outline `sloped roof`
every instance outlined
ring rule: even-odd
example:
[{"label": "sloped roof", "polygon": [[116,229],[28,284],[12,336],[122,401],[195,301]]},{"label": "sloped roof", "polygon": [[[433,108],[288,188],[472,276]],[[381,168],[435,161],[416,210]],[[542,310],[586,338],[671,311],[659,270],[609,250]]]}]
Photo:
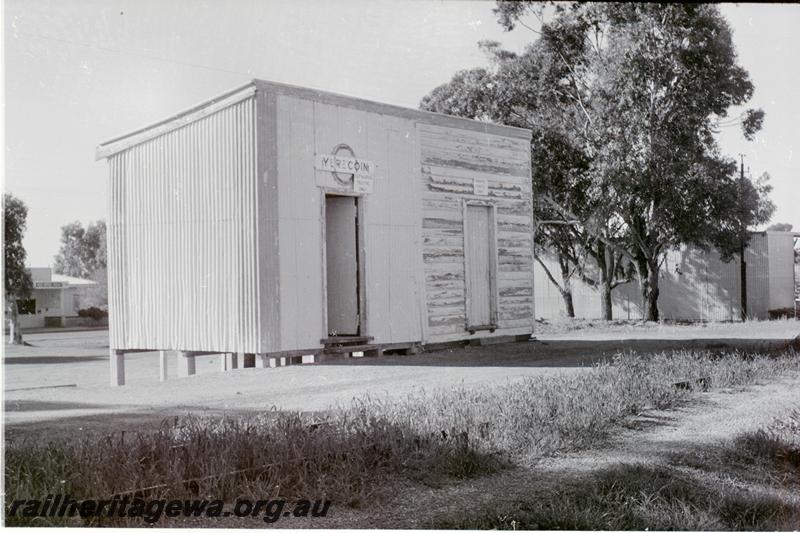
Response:
[{"label": "sloped roof", "polygon": [[532,132],[528,129],[509,126],[393,105],[316,89],[257,79],[253,79],[249,83],[219,95],[152,124],[101,143],[96,150],[95,159],[100,160],[200,119],[212,113],[251,97],[258,91],[264,91],[287,95],[383,114],[402,117],[429,123],[458,127],[498,135],[530,140]]},{"label": "sloped roof", "polygon": [[59,274],[53,273],[50,281],[56,282],[60,282],[67,283],[71,287],[82,287],[95,286],[99,285],[98,282],[91,280],[73,277]]}]

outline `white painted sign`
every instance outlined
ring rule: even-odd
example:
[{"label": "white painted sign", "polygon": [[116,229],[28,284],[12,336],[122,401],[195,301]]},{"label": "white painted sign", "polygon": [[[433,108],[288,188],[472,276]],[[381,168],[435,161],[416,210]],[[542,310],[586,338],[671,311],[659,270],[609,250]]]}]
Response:
[{"label": "white painted sign", "polygon": [[374,164],[372,161],[350,157],[346,157],[330,154],[316,154],[315,168],[318,170],[348,174],[352,174],[356,176],[370,176],[373,174]]},{"label": "white painted sign", "polygon": [[485,179],[481,179],[475,178],[473,186],[473,194],[480,196],[488,196],[488,181]]},{"label": "white painted sign", "polygon": [[66,282],[41,281],[34,281],[33,286],[34,289],[58,288],[63,288],[67,286]]},{"label": "white painted sign", "polygon": [[359,176],[355,176],[354,181],[354,192],[366,194],[371,194],[373,191],[373,179],[370,177]]}]

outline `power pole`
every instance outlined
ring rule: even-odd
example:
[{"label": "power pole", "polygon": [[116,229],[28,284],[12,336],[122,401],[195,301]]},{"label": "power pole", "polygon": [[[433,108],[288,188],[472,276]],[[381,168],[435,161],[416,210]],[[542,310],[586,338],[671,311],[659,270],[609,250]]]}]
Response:
[{"label": "power pole", "polygon": [[741,159],[740,174],[739,202],[740,206],[740,248],[739,252],[740,258],[740,300],[741,308],[740,312],[742,321],[746,321],[747,317],[747,266],[745,258],[745,250],[747,242],[747,228],[745,220],[746,215],[745,210],[745,189],[744,154],[739,154]]}]

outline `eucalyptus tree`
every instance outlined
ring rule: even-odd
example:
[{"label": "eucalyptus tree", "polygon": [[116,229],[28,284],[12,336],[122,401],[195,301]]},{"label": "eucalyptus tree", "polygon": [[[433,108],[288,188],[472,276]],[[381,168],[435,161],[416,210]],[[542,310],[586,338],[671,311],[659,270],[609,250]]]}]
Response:
[{"label": "eucalyptus tree", "polygon": [[[560,32],[545,29],[542,38],[532,43],[520,54],[502,50],[497,42],[479,43],[491,58],[491,68],[459,72],[447,83],[433,90],[420,104],[423,109],[529,128],[533,131],[531,149],[533,186],[535,191],[534,212],[539,222],[536,226],[536,258],[550,281],[557,287],[563,298],[567,316],[574,316],[571,288],[572,278],[579,277],[599,290],[601,297],[601,317],[612,319],[611,291],[619,284],[631,280],[625,267],[629,262],[621,252],[626,229],[612,209],[609,200],[610,190],[595,161],[596,155],[607,141],[607,132],[594,100],[594,87],[588,82],[594,59],[584,50],[581,42],[563,43]],[[551,251],[554,255],[559,272],[553,273],[541,256]]]},{"label": "eucalyptus tree", "polygon": [[[767,191],[756,186],[745,192],[736,177],[736,163],[722,154],[714,136],[720,126],[730,124],[729,109],[747,103],[754,90],[746,70],[738,64],[730,28],[715,4],[555,4],[551,20],[543,20],[544,5],[532,2],[498,2],[496,10],[500,24],[511,30],[529,12],[541,18],[540,38],[569,75],[557,79],[557,90],[565,92],[574,105],[567,110],[555,110],[579,127],[575,133],[586,138],[594,171],[593,182],[605,200],[609,220],[620,220],[625,229],[624,243],[609,241],[598,231],[598,239],[633,263],[640,283],[645,320],[658,320],[659,275],[666,249],[686,242],[703,247],[716,246],[726,253],[745,219],[757,220],[768,214],[758,207]],[[764,112],[750,109],[733,120],[741,124],[744,136],[751,140],[763,124]]]}]

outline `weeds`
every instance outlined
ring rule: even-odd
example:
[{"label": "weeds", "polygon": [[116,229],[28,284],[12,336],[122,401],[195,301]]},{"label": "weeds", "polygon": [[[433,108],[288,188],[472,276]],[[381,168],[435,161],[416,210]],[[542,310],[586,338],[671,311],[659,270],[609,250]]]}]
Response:
[{"label": "weeds", "polygon": [[740,435],[728,443],[687,450],[670,456],[670,464],[686,466],[705,472],[710,472],[746,483],[781,487],[797,491],[800,487],[800,410],[795,410],[784,420],[779,420],[765,428]]},{"label": "weeds", "polygon": [[425,392],[397,401],[364,398],[340,410],[314,415],[291,412],[267,412],[253,417],[216,419],[192,416],[165,421],[157,431],[129,433],[90,434],[76,440],[8,442],[6,452],[6,500],[42,497],[46,494],[68,494],[74,498],[101,498],[136,489],[158,498],[210,497],[228,499],[239,497],[328,498],[342,505],[358,506],[387,488],[386,481],[400,477],[429,484],[484,475],[543,455],[597,445],[630,416],[647,409],[665,409],[687,402],[697,391],[673,386],[677,382],[702,380],[710,387],[738,387],[771,378],[800,367],[796,356],[774,357],[732,354],[721,356],[683,351],[644,356],[620,354],[613,361],[582,372],[521,380],[499,385],[472,388],[462,387]]},{"label": "weeds", "polygon": [[615,530],[791,530],[800,527],[800,508],[776,496],[750,494],[735,488],[711,483],[668,468],[639,465],[623,465],[609,468],[568,484],[564,487],[508,508],[479,511],[475,515],[441,520],[432,526],[438,529],[480,529]]},{"label": "weeds", "polygon": [[614,466],[559,485],[555,492],[543,492],[511,507],[486,508],[471,515],[445,518],[432,525],[436,528],[503,529],[644,530],[797,530],[800,526],[800,506],[793,497],[800,485],[800,411],[796,410],[783,420],[779,420],[765,429],[743,434],[721,445],[706,445],[673,455],[666,466],[632,465]]}]

